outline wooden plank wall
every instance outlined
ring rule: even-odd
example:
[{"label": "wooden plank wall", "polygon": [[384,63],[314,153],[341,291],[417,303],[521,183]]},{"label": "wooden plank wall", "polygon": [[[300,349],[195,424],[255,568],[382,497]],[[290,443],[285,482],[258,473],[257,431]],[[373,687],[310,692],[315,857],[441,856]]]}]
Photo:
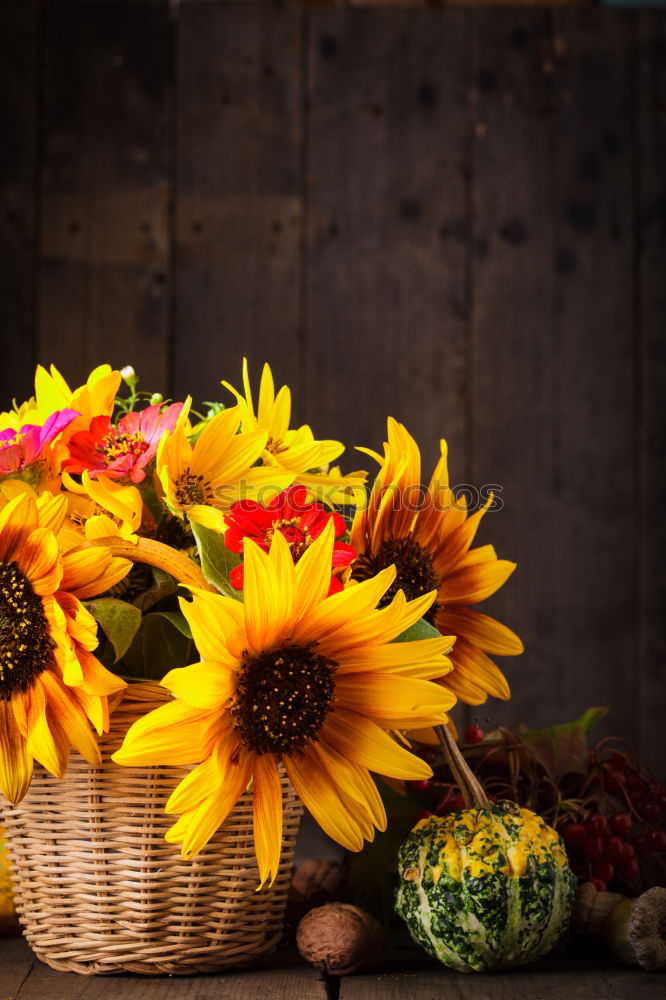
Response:
[{"label": "wooden plank wall", "polygon": [[666,590],[661,502],[666,475],[662,405],[666,368],[663,332],[666,219],[666,14],[587,9],[468,9],[280,4],[267,0],[63,0],[57,3],[31,1],[0,10],[2,146],[0,150],[0,295],[2,400],[28,395],[34,363],[54,361],[75,382],[96,362],[133,363],[151,388],[213,400],[222,376],[239,383],[241,356],[249,354],[256,375],[264,359],[294,390],[297,416],[323,435],[380,447],[388,412],[405,421],[423,446],[426,469],[434,462],[440,435],[449,439],[453,483],[500,484],[504,509],[487,517],[482,537],[520,569],[487,608],[522,634],[528,652],[505,666],[515,694],[508,705],[493,703],[468,715],[539,725],[570,718],[591,704],[608,704],[612,713],[606,728],[634,739],[654,767],[663,768],[659,731],[666,707],[664,609]]}]

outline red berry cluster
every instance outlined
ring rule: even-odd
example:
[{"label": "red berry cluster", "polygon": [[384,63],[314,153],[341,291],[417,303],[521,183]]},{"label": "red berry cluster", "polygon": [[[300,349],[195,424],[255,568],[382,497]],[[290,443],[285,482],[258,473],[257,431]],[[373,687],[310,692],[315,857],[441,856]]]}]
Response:
[{"label": "red berry cluster", "polygon": [[571,815],[563,812],[558,825],[567,849],[572,868],[581,879],[593,882],[601,892],[611,886],[631,891],[640,875],[640,861],[666,852],[666,831],[655,826],[666,812],[666,794],[659,784],[644,774],[628,756],[615,752],[609,758],[599,760],[596,754],[590,753],[591,785],[597,787],[592,804],[598,809],[581,822]]},{"label": "red berry cluster", "polygon": [[632,817],[627,813],[615,813],[608,818],[600,813],[593,813],[583,822],[570,822],[560,828],[574,872],[587,881],[592,881],[599,891],[603,891],[618,878],[628,882],[634,881],[639,873],[636,844],[629,838],[633,828]]}]

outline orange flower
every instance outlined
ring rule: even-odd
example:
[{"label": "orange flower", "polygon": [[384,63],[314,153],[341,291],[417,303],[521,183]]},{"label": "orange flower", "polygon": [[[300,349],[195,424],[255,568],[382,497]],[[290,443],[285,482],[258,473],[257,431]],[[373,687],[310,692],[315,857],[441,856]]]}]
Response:
[{"label": "orange flower", "polygon": [[426,616],[442,634],[457,636],[450,658],[454,670],[446,675],[446,685],[462,701],[475,706],[486,701],[488,694],[505,700],[511,696],[506,678],[487,654],[514,655],[523,652],[523,644],[516,634],[492,618],[468,607],[488,598],[504,584],[515,568],[515,563],[499,559],[491,544],[471,549],[481,520],[492,502],[492,495],[482,509],[468,516],[464,498],[457,498],[449,487],[446,441],[441,441],[441,456],[423,499],[421,495],[421,459],[418,446],[404,426],[390,417],[384,458],[374,456],[381,464],[367,508],[358,510],[352,526],[351,543],[359,555],[352,568],[352,579],[367,580],[389,565],[396,565],[396,581],[383,599],[387,600],[401,588],[409,600],[436,589],[437,599]]}]

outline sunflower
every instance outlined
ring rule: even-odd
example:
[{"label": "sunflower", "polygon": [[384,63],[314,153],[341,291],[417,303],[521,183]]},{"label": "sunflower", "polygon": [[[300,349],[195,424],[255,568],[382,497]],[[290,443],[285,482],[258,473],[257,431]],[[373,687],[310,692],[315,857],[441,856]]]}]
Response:
[{"label": "sunflower", "polygon": [[101,593],[124,576],[130,565],[97,549],[61,556],[55,533],[40,522],[40,510],[29,496],[22,494],[9,501],[0,513],[0,790],[13,805],[21,801],[30,784],[34,759],[40,762],[52,775],[63,777],[67,767],[70,747],[76,748],[89,763],[100,763],[100,754],[90,722],[99,734],[108,729],[108,695],[124,689],[124,682],[106,670],[91,652],[97,647],[97,624],[78,599]]},{"label": "sunflower", "polygon": [[188,433],[188,418],[192,400],[188,397],[180,413],[174,429],[161,438],[157,451],[156,469],[164,490],[166,502],[172,512],[178,514],[194,512],[199,505],[227,508],[241,496],[250,494],[269,486],[277,493],[290,482],[290,476],[275,469],[268,469],[255,465],[266,445],[267,431],[258,430],[239,432],[242,418],[241,407],[233,407],[222,411],[207,421],[193,444]]},{"label": "sunflower", "polygon": [[449,487],[446,441],[440,441],[441,455],[424,497],[421,491],[421,459],[418,446],[404,426],[390,417],[384,457],[373,455],[381,464],[366,510],[358,510],[352,526],[350,542],[359,555],[352,567],[352,578],[361,581],[373,576],[388,565],[396,565],[396,581],[383,600],[388,600],[395,589],[402,588],[409,599],[436,589],[437,597],[426,616],[442,633],[457,636],[451,656],[453,670],[444,681],[460,700],[472,705],[482,704],[490,695],[507,701],[511,694],[505,677],[487,654],[514,655],[523,652],[523,644],[516,634],[492,618],[468,607],[488,598],[502,586],[515,569],[515,563],[499,559],[492,545],[471,548],[482,518],[492,503],[492,494],[483,508],[468,517],[465,500],[457,497]]},{"label": "sunflower", "polygon": [[167,803],[166,812],[182,814],[166,836],[168,841],[182,844],[182,858],[190,858],[203,848],[252,781],[255,843],[261,883],[276,877],[282,832],[282,810],[278,766],[282,762],[293,788],[328,835],[354,852],[386,825],[385,811],[369,770],[399,778],[425,778],[432,774],[428,765],[391,739],[390,729],[442,723],[456,699],[448,690],[428,680],[446,672],[450,639],[438,638],[396,643],[390,641],[421,618],[435,596],[431,593],[408,603],[401,592],[381,611],[375,606],[392,583],[396,572],[390,567],[371,580],[328,597],[335,533],[332,520],[295,565],[283,534],[275,532],[268,554],[249,539],[245,545],[245,603],[193,588],[193,603],[181,602],[203,662],[171,671],[161,682],[177,698],[134,723],[113,760],[124,765],[197,765],[177,787]]},{"label": "sunflower", "polygon": [[329,469],[329,463],[341,455],[345,444],[332,440],[315,440],[311,427],[304,425],[295,429],[289,429],[291,414],[291,391],[285,384],[276,394],[273,376],[269,365],[265,363],[261,378],[258,405],[255,411],[249,377],[247,359],[243,358],[243,376],[244,396],[226,381],[221,382],[236,398],[243,414],[242,421],[243,431],[263,429],[268,436],[261,457],[263,464],[291,474],[290,481],[284,485],[296,482],[314,489],[329,505],[335,503],[358,503],[364,496],[365,472],[357,472],[344,477],[340,475],[339,469]]}]

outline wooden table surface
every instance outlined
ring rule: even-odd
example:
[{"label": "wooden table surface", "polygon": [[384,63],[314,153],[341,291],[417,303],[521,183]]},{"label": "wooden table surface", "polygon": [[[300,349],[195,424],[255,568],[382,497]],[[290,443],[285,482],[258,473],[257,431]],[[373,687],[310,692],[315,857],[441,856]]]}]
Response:
[{"label": "wooden table surface", "polygon": [[603,964],[600,960],[567,959],[559,956],[503,974],[463,975],[452,972],[426,959],[393,957],[389,970],[353,975],[338,979],[323,976],[311,967],[301,964],[284,965],[285,955],[280,953],[262,968],[215,975],[199,975],[191,977],[89,976],[54,971],[36,959],[21,937],[0,939],[0,1000],[181,1000],[437,1000],[441,997],[459,1000],[626,1000],[658,1000],[666,995],[666,977],[618,965]]}]

